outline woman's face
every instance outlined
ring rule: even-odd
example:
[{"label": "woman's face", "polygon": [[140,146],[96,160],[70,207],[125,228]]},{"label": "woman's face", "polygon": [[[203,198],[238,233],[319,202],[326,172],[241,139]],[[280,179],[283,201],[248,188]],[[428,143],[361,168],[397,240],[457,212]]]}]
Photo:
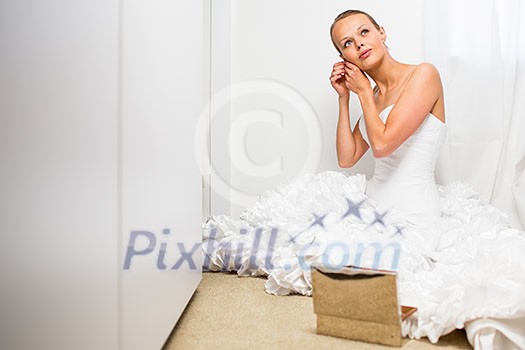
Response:
[{"label": "woman's face", "polygon": [[386,50],[384,43],[386,36],[382,27],[379,31],[366,16],[361,14],[356,14],[348,17],[344,18],[336,23],[333,28],[332,35],[335,42],[341,53],[341,57],[359,67],[360,69],[365,70],[371,67],[376,63],[381,60]]}]

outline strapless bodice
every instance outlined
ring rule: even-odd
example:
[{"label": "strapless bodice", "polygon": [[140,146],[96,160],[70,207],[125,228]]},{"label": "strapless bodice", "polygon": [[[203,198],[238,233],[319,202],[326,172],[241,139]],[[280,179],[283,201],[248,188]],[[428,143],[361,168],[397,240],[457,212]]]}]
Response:
[{"label": "strapless bodice", "polygon": [[[375,158],[375,164],[374,175],[367,185],[366,193],[375,201],[377,205],[386,209],[395,208],[407,217],[408,221],[418,224],[427,224],[439,215],[439,199],[435,182],[434,170],[440,147],[445,138],[447,126],[433,114],[429,113],[417,130],[401,145],[387,157]],[[365,120],[361,117],[359,127],[364,139],[370,144],[367,134]],[[385,123],[394,104],[384,109],[379,116]]]}]

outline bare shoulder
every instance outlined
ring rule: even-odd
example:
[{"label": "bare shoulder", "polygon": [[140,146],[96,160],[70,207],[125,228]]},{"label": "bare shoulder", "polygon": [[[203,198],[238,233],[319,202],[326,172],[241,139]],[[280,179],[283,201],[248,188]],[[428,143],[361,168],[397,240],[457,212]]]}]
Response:
[{"label": "bare shoulder", "polygon": [[417,65],[416,64],[416,69],[423,72],[439,74],[437,68],[431,63],[427,62],[423,62]]},{"label": "bare shoulder", "polygon": [[429,85],[436,85],[436,87],[441,87],[441,81],[440,77],[439,72],[433,64],[426,62],[420,64],[415,66],[409,81],[410,84],[414,84],[419,86],[424,85],[425,87],[429,87]]},{"label": "bare shoulder", "polygon": [[436,116],[439,119],[444,122],[445,118],[443,91],[442,83],[439,72],[433,64],[424,62],[415,67],[411,77],[407,85],[408,94],[413,97],[417,96],[417,102],[411,102],[417,105],[420,104],[421,110],[425,115],[429,112]]},{"label": "bare shoulder", "polygon": [[436,67],[430,63],[425,62],[412,67],[414,67],[409,77],[404,90],[403,95],[407,95],[413,97],[420,96],[429,99],[433,102],[437,101],[443,93],[442,85],[439,73]]},{"label": "bare shoulder", "polygon": [[396,105],[400,114],[403,115],[400,119],[410,116],[416,123],[421,121],[430,113],[437,115],[439,119],[444,120],[444,111],[443,90],[439,73],[436,67],[429,63],[423,63],[413,66],[409,77]]}]

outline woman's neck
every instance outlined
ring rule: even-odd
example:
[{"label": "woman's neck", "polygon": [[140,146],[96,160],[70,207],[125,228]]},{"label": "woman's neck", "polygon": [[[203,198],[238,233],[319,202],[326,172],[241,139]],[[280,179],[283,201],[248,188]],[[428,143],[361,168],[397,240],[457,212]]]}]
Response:
[{"label": "woman's neck", "polygon": [[386,54],[383,59],[379,65],[366,71],[366,72],[372,79],[376,84],[379,89],[380,94],[384,95],[391,91],[396,89],[403,82],[406,75],[405,69],[408,65],[399,62],[393,59],[390,54]]}]

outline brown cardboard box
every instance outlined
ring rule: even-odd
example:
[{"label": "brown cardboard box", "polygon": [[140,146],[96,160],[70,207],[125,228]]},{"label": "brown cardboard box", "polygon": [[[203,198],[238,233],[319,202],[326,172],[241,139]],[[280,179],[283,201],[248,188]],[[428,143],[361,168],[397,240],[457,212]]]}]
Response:
[{"label": "brown cardboard box", "polygon": [[[391,271],[363,269],[350,266],[335,270],[326,269],[320,266],[313,266],[312,271],[313,297],[314,311],[317,316],[317,333],[327,335],[400,347],[402,343],[401,330],[401,320],[403,315],[398,304],[396,280],[397,274]],[[403,307],[407,317],[417,309],[410,307]]]}]

